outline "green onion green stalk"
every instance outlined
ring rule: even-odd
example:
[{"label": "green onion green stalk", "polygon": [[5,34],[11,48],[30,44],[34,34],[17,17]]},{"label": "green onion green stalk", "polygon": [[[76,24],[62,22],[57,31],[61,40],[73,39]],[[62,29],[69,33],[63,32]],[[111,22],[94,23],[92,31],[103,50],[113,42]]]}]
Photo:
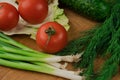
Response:
[{"label": "green onion green stalk", "polygon": [[81,55],[75,55],[59,56],[55,55],[47,54],[46,53],[37,51],[27,47],[20,43],[16,41],[2,33],[0,33],[0,65],[9,67],[14,68],[25,70],[27,70],[39,72],[45,73],[61,77],[73,80],[82,80],[83,78],[83,76],[81,76],[74,71],[70,71],[62,69],[66,67],[66,63],[65,65],[63,65],[57,62],[65,61],[66,62],[74,62],[79,59]]},{"label": "green onion green stalk", "polygon": [[63,61],[72,62],[78,59],[79,59],[80,55],[76,55],[72,56],[73,55],[63,56],[58,56],[54,55],[46,54],[45,53],[36,51],[21,44],[14,40],[9,37],[8,37],[2,33],[0,33],[0,49],[1,51],[11,53],[15,55],[16,54],[23,55],[29,57],[27,56],[35,58],[37,57],[38,58],[42,58],[38,60],[41,60],[39,61],[48,62],[58,62]]},{"label": "green onion green stalk", "polygon": [[73,80],[82,80],[83,78],[83,77],[78,75],[77,73],[76,75],[74,71],[69,71],[56,68],[45,63],[39,63],[39,65],[32,64],[24,62],[9,60],[8,60],[0,58],[0,65],[7,66],[8,67],[15,68],[19,69],[32,71],[39,72],[40,72],[53,75],[65,78]]}]

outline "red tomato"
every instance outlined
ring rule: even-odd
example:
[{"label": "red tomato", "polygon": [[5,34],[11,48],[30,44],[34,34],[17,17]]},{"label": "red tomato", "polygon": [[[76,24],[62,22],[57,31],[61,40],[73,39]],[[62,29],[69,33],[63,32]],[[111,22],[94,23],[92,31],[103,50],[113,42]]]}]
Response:
[{"label": "red tomato", "polygon": [[26,21],[32,24],[38,24],[42,22],[46,17],[48,13],[48,5],[47,0],[18,0],[19,2],[18,10],[22,18]]},{"label": "red tomato", "polygon": [[0,5],[0,30],[2,30],[6,31],[11,29],[15,27],[17,24],[19,20],[19,14],[16,8],[10,4],[9,3],[1,2]]},{"label": "red tomato", "polygon": [[65,47],[67,43],[68,37],[67,36],[67,32],[64,27],[56,22],[48,22],[44,24],[38,29],[36,37],[36,42],[41,49],[46,52],[50,53],[54,53],[59,51]]}]

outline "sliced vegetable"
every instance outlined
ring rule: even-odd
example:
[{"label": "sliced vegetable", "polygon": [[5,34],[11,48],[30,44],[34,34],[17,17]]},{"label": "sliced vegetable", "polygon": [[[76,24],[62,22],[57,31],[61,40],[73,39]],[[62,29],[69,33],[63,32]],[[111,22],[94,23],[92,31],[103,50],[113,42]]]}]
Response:
[{"label": "sliced vegetable", "polygon": [[67,32],[63,26],[56,22],[48,22],[44,24],[38,29],[36,37],[36,41],[39,47],[44,51],[50,53],[54,53],[59,51],[65,47],[66,46],[68,37],[67,36]]},{"label": "sliced vegetable", "polygon": [[16,28],[16,26],[18,23],[19,18],[19,14],[16,8],[10,4],[5,2],[0,2],[0,30],[7,31],[13,29],[15,26]]}]

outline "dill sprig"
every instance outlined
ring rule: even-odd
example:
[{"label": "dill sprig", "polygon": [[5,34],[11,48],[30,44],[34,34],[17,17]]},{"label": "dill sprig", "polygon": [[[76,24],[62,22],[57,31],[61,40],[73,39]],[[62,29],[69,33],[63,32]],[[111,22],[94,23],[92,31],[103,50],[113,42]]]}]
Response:
[{"label": "dill sprig", "polygon": [[[80,61],[76,62],[74,66],[78,68],[84,68],[84,73],[83,75],[87,77],[86,80],[93,80],[93,77],[96,77],[95,80],[110,80],[113,75],[117,72],[120,59],[119,60],[120,54],[119,55],[120,51],[120,33],[119,31],[120,27],[120,3],[117,3],[111,10],[111,15],[107,18],[106,19],[103,23],[95,28],[92,29],[84,33],[85,35],[77,39],[70,42],[63,50],[58,53],[60,55],[65,55],[69,54],[74,55],[72,54],[77,54],[84,51],[84,55],[83,53],[82,58]],[[97,73],[94,72],[94,61],[98,55],[102,56],[103,57],[109,54],[106,53],[110,53],[111,56],[106,60],[101,70]],[[119,39],[118,37],[119,35]]]},{"label": "dill sprig", "polygon": [[111,44],[108,49],[107,54],[109,53],[110,55],[109,59],[105,62],[102,68],[98,74],[98,75],[95,80],[111,80],[111,79],[117,72],[119,68],[120,58],[120,45],[119,41],[120,37],[120,26],[118,30],[115,34],[114,33],[112,39],[111,40]]},{"label": "dill sprig", "polygon": [[[115,31],[112,33],[112,38],[110,42],[111,45],[109,47],[107,51],[106,55],[110,55],[109,59],[105,62],[102,68],[98,74],[97,78],[94,80],[111,80],[111,78],[117,73],[119,66],[118,68],[120,61],[120,19],[119,21],[120,17],[120,13],[117,17],[117,19],[113,19],[115,20],[113,21],[117,23],[114,25],[118,27],[118,30],[117,28],[113,30]],[[120,12],[120,6],[119,4],[118,12]],[[118,7],[117,5],[116,7]],[[116,14],[118,14],[117,12]]]},{"label": "dill sprig", "polygon": [[[71,55],[80,53],[80,52],[84,51],[84,53],[82,57],[82,60],[76,63],[75,62],[75,67],[82,68],[80,67],[85,68],[83,76],[84,74],[87,78],[87,80],[90,80],[91,78],[96,76],[95,80],[106,80],[104,79],[108,80],[112,77],[114,73],[116,73],[118,65],[118,62],[113,62],[112,63],[113,59],[118,59],[119,57],[114,54],[116,52],[111,52],[114,50],[116,50],[117,49],[113,49],[116,47],[111,47],[111,45],[113,46],[114,41],[111,41],[111,39],[114,40],[116,39],[113,39],[116,34],[119,35],[120,35],[120,34],[116,33],[116,30],[117,32],[120,26],[120,4],[116,4],[112,9],[111,11],[111,15],[104,21],[106,22],[104,22],[96,28],[92,29],[87,32],[87,35],[85,32],[85,35],[77,39],[72,41],[68,44],[66,48],[59,52],[58,54],[63,55],[71,54]],[[95,75],[94,70],[94,61],[97,56],[97,55],[101,55],[102,57],[106,55],[108,51],[112,53],[111,54],[113,53],[110,58],[110,59],[107,60],[104,65],[101,71],[97,74],[98,76]],[[118,45],[116,44],[118,43],[114,44],[114,46]],[[110,77],[107,76],[109,75]],[[113,50],[111,51],[109,50]]]},{"label": "dill sprig", "polygon": [[[104,65],[104,68],[102,68],[102,71],[99,72],[98,76],[95,78],[90,80],[111,80],[112,77],[118,72],[118,63],[116,62],[110,64],[108,63],[108,64]],[[104,70],[104,71],[103,71]]]},{"label": "dill sprig", "polygon": [[[81,67],[87,68],[86,69],[86,70],[84,74],[86,76],[89,78],[94,73],[93,70],[94,67],[90,67],[93,66],[94,61],[98,53],[98,48],[99,48],[103,51],[101,55],[102,55],[107,52],[108,47],[113,43],[110,43],[111,39],[114,35],[112,35],[116,33],[115,32],[120,26],[120,4],[119,4],[117,5],[114,7],[113,7],[111,15],[108,19],[104,20],[106,21],[102,24],[101,28],[97,29],[87,48],[86,48],[84,53],[83,56],[83,57],[80,64],[77,64]],[[104,50],[101,49],[103,48]]]},{"label": "dill sprig", "polygon": [[97,31],[95,30],[99,28],[98,24],[97,26],[89,30],[82,32],[80,32],[80,35],[84,35],[76,39],[69,42],[69,43],[64,49],[57,53],[57,55],[62,55],[62,56],[70,54],[68,55],[74,55],[82,52],[86,46],[88,46],[89,43],[94,34],[95,31]]}]

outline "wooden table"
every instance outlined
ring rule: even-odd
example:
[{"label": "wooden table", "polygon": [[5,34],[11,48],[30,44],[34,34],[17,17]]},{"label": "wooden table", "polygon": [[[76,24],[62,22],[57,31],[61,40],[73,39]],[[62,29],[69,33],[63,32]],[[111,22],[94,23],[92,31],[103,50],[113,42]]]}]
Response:
[{"label": "wooden table", "polygon": [[[26,71],[14,69],[1,66],[0,67],[0,80],[67,80],[59,77],[54,76],[41,73]],[[65,9],[65,13],[69,19],[70,21],[69,23],[71,27],[70,28],[68,32],[69,41],[74,39],[80,36],[80,32],[84,31],[85,30],[89,29],[98,23],[94,21],[92,21],[75,13],[67,9]],[[36,44],[34,40],[30,39],[29,36],[23,35],[16,35],[12,36],[13,38],[14,39],[31,48],[36,50],[41,51]],[[99,64],[103,62],[103,60],[102,59],[98,59],[95,61],[96,67],[95,65],[95,70],[97,70],[100,66]],[[112,79],[115,80],[120,80],[120,73],[119,73]],[[69,64],[67,68],[71,70],[73,70],[73,68],[71,64]]]}]

